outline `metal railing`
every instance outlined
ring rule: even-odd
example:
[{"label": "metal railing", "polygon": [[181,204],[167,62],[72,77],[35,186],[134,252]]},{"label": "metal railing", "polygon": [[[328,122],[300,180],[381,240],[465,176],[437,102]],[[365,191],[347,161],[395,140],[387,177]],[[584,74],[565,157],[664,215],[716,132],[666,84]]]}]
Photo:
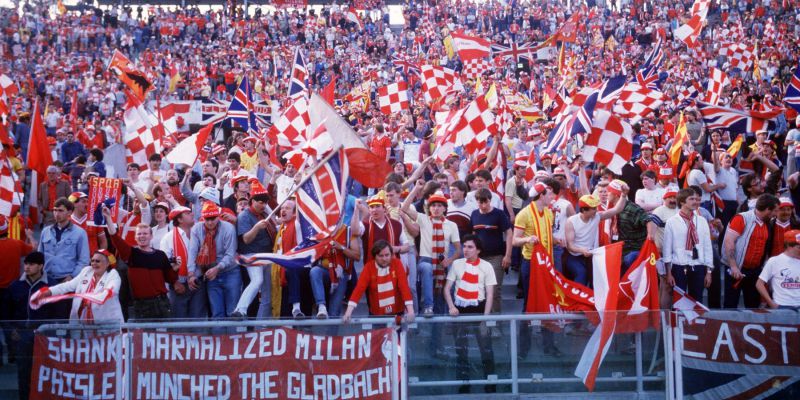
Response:
[{"label": "metal railing", "polygon": [[[492,385],[510,385],[510,395],[521,395],[520,384],[575,384],[578,388],[582,380],[574,376],[562,377],[557,376],[547,377],[540,373],[521,374],[519,354],[519,329],[522,324],[540,325],[547,321],[567,321],[576,322],[586,320],[583,314],[522,314],[518,315],[483,315],[437,316],[429,318],[417,318],[414,322],[397,325],[394,318],[354,318],[350,324],[345,324],[339,319],[315,320],[293,320],[289,319],[267,320],[224,321],[193,320],[154,322],[139,322],[133,321],[121,324],[49,324],[40,326],[38,332],[64,336],[70,331],[114,331],[153,330],[157,331],[188,330],[194,331],[211,329],[243,332],[253,328],[300,327],[353,327],[364,330],[380,327],[390,327],[398,329],[399,350],[402,362],[399,366],[402,379],[393,379],[393,393],[408,394],[410,389],[426,390],[425,388]],[[508,324],[507,341],[495,338],[492,343],[508,344],[510,369],[504,374],[496,374],[476,379],[428,379],[422,380],[415,376],[409,376],[409,371],[414,366],[409,366],[408,347],[408,333],[419,333],[432,331],[421,327],[445,326],[449,324],[483,324],[490,328],[498,329],[497,324]],[[624,376],[620,373],[614,373],[610,376],[598,376],[597,383],[632,383],[632,391],[639,397],[645,395],[645,383],[664,384],[666,378],[662,375],[645,375],[641,334],[634,335],[635,350],[634,354],[635,376]],[[131,356],[129,351],[125,362],[127,366],[131,365]],[[392,377],[398,376],[393,362]],[[658,335],[655,344],[663,343]]]}]

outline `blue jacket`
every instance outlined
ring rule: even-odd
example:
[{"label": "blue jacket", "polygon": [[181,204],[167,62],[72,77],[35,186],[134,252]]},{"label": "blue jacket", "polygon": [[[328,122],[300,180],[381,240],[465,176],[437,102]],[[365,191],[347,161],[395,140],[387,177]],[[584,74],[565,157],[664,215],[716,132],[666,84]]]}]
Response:
[{"label": "blue jacket", "polygon": [[[217,262],[216,263],[220,268],[219,274],[230,271],[237,267],[235,258],[237,247],[237,240],[236,229],[232,224],[225,221],[219,221],[218,230],[215,238]],[[203,223],[198,223],[193,226],[191,230],[187,268],[189,275],[201,276],[202,273],[196,264],[196,259],[201,246],[205,239],[205,234],[206,230]]]},{"label": "blue jacket", "polygon": [[62,162],[67,163],[73,161],[77,157],[81,155],[86,155],[86,150],[82,144],[76,140],[72,142],[66,142],[61,146],[61,150]]},{"label": "blue jacket", "polygon": [[83,268],[89,264],[90,258],[87,234],[83,229],[71,223],[69,223],[62,234],[59,241],[56,236],[55,224],[47,226],[42,230],[38,247],[38,251],[44,253],[45,257],[45,271],[48,281],[55,285],[68,276],[76,277]]}]

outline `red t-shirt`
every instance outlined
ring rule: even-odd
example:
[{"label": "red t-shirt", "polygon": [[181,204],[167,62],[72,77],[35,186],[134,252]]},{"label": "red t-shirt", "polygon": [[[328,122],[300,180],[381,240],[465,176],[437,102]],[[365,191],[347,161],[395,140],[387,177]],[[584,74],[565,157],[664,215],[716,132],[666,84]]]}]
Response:
[{"label": "red t-shirt", "polygon": [[[754,229],[751,235],[741,268],[756,268],[760,266],[764,253],[769,234],[768,227],[765,223],[757,221]],[[744,234],[745,224],[744,219],[741,215],[737,215],[729,222],[728,229],[733,231],[740,235]]]},{"label": "red t-shirt", "polygon": [[24,256],[33,251],[33,247],[19,240],[5,238],[7,239],[0,239],[0,252],[3,256],[3,261],[0,265],[0,288],[7,288],[16,280],[20,279],[20,259]]},{"label": "red t-shirt", "polygon": [[370,141],[370,150],[381,159],[386,159],[388,152],[391,147],[392,143],[390,138],[385,135],[377,137]]}]

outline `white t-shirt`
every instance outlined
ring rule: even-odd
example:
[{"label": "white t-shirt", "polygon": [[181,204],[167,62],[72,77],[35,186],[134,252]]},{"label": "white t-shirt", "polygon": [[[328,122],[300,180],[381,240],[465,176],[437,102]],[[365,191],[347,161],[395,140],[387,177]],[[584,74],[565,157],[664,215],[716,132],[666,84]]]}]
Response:
[{"label": "white t-shirt", "polygon": [[[481,259],[477,266],[478,272],[478,302],[483,301],[486,297],[486,293],[485,289],[486,285],[497,285],[496,277],[492,265],[488,262]],[[465,257],[453,261],[452,265],[447,274],[446,281],[460,282],[464,274],[467,265]]]},{"label": "white t-shirt", "polygon": [[721,168],[717,173],[717,183],[723,183],[727,186],[723,189],[718,189],[717,192],[723,200],[730,200],[735,201],[737,200],[738,178],[738,171],[732,167],[729,169]]},{"label": "white t-shirt", "polygon": [[772,297],[775,302],[782,306],[800,306],[800,259],[794,258],[783,253],[769,259],[765,264],[761,273],[758,278],[767,283],[772,292]]},{"label": "white t-shirt", "polygon": [[644,207],[646,205],[650,206],[649,209],[652,210],[663,204],[663,196],[667,189],[657,185],[652,189],[642,188],[636,191],[635,198],[635,203],[640,206]]},{"label": "white t-shirt", "polygon": [[[433,258],[433,250],[432,252],[433,243],[432,239],[433,233],[433,227],[432,222],[429,216],[423,213],[418,213],[416,220],[419,226],[420,248],[419,256]],[[445,245],[444,255],[450,254],[449,247],[449,243],[459,243],[460,239],[457,225],[453,222],[445,219],[443,225],[443,229]]]},{"label": "white t-shirt", "polygon": [[[702,187],[701,185],[708,182],[708,180],[706,176],[702,170],[694,169],[689,173],[687,180],[689,186],[693,185],[697,186]],[[701,202],[710,201],[710,193],[704,190],[702,191]]]},{"label": "white t-shirt", "polygon": [[567,210],[571,203],[567,200],[563,198],[560,198],[552,203],[551,209],[554,215],[552,232],[553,238],[560,239],[565,239],[565,226],[567,219]]}]

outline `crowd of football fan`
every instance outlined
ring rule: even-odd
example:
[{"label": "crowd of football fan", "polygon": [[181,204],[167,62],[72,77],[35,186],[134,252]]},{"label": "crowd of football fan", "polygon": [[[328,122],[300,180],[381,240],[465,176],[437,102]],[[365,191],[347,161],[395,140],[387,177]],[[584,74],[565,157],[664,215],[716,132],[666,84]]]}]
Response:
[{"label": "crowd of football fan", "polygon": [[[659,268],[662,308],[670,308],[673,285],[713,308],[800,307],[800,194],[796,150],[800,143],[797,112],[781,103],[798,61],[800,1],[747,0],[712,2],[699,47],[689,48],[672,34],[685,20],[692,2],[633,0],[611,8],[592,3],[537,0],[508,2],[409,2],[403,5],[404,26],[390,26],[388,7],[380,1],[362,2],[361,25],[346,16],[351,6],[324,6],[320,12],[297,10],[258,11],[244,18],[241,9],[204,12],[190,6],[181,10],[146,7],[60,9],[27,3],[16,10],[0,8],[0,69],[19,89],[7,98],[5,156],[28,195],[31,177],[26,167],[34,101],[47,105],[43,119],[53,160],[35,198],[27,195],[20,210],[0,221],[0,315],[0,320],[70,319],[88,322],[182,318],[350,317],[364,293],[372,315],[416,314],[519,313],[523,308],[503,309],[502,280],[511,270],[519,272],[518,298],[527,298],[533,244],[541,243],[551,255],[556,269],[573,281],[592,287],[591,249],[623,240],[623,271],[629,267],[646,240],[654,240],[662,256]],[[218,99],[229,102],[243,76],[249,77],[255,100],[268,99],[284,107],[295,47],[306,54],[309,88],[319,92],[335,79],[335,98],[343,98],[366,82],[368,102],[348,102],[338,108],[369,149],[394,167],[383,188],[369,189],[353,184],[345,204],[344,226],[322,258],[306,269],[241,264],[236,256],[267,252],[286,253],[298,244],[296,203],[290,194],[302,177],[291,163],[276,166],[269,154],[275,144],[230,128],[208,144],[208,154],[194,166],[168,164],[161,154],[150,154],[146,165],[128,164],[125,171],[113,171],[103,159],[107,149],[122,142],[126,87],[105,68],[115,48],[137,63],[157,88],[150,96],[161,101]],[[525,96],[539,115],[515,119],[509,129],[488,140],[487,152],[434,158],[434,110],[423,100],[421,80],[392,62],[393,57],[421,64],[443,65],[458,71],[464,67],[443,42],[448,33],[462,29],[502,45],[545,41],[578,9],[586,17],[558,60],[493,59],[480,84],[504,86]],[[633,126],[636,156],[617,175],[603,165],[583,160],[577,144],[562,154],[539,153],[554,125],[546,99],[562,80],[557,64],[567,57],[576,89],[596,84],[622,71],[632,77],[660,36],[665,40],[661,84],[665,102]],[[706,80],[711,66],[727,71],[730,80],[718,104],[740,110],[785,108],[772,129],[747,133],[742,144],[726,129],[706,129],[702,115],[682,91]],[[89,226],[87,181],[105,176],[125,179],[116,222],[106,207],[107,227]],[[411,108],[398,114],[383,115],[376,105],[376,88],[400,80],[409,81]],[[724,40],[737,40],[759,40],[758,74],[734,67],[719,49]],[[88,293],[110,288],[114,297],[100,305],[78,298],[31,309],[29,301],[70,293]],[[31,324],[3,323],[6,344],[24,354],[32,347]],[[674,165],[668,153],[683,111],[688,136]],[[471,80],[447,107],[460,109],[477,95]],[[488,374],[493,366],[490,344],[481,351]],[[558,354],[550,336],[544,335],[546,352]],[[198,129],[178,120],[183,137]],[[181,81],[169,89],[174,70],[180,71]]]}]

